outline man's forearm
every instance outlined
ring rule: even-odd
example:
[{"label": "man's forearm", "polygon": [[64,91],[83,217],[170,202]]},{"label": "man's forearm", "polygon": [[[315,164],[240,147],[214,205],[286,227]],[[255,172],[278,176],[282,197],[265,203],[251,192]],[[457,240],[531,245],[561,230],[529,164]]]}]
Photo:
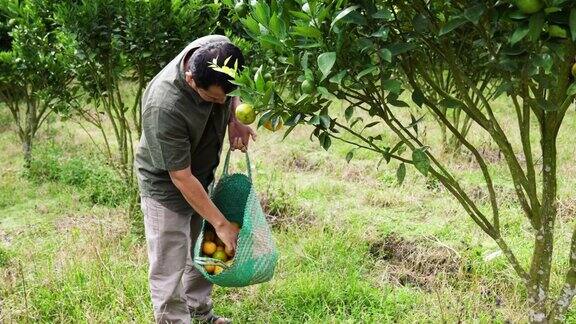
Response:
[{"label": "man's forearm", "polygon": [[172,172],[170,175],[173,182],[183,195],[186,200],[197,213],[216,228],[224,225],[227,221],[223,215],[213,203],[197,178],[189,172],[185,173],[181,171],[176,171],[182,173],[176,174]]},{"label": "man's forearm", "polygon": [[241,103],[240,97],[236,96],[237,97],[233,97],[230,102],[230,112],[229,123],[236,121],[235,111],[237,106]]}]

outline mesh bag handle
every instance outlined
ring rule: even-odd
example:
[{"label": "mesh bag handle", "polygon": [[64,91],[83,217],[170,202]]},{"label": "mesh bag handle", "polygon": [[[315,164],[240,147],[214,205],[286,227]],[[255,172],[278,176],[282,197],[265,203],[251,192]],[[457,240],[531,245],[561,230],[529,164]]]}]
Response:
[{"label": "mesh bag handle", "polygon": [[[230,148],[228,151],[225,159],[222,173],[222,177],[229,175],[229,168],[231,152],[232,152]],[[248,177],[252,183],[252,178],[251,165],[249,156],[248,152],[245,152],[246,161],[247,169],[247,173]]]}]

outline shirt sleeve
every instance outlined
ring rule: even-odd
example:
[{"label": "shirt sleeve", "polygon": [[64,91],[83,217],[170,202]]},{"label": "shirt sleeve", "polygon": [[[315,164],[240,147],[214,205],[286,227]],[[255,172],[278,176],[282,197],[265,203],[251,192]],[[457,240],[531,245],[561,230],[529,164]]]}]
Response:
[{"label": "shirt sleeve", "polygon": [[190,166],[191,160],[191,145],[189,135],[185,121],[175,112],[169,109],[155,107],[151,107],[143,112],[142,118],[143,132],[147,142],[153,166],[158,169],[169,171],[175,171],[184,169]]}]

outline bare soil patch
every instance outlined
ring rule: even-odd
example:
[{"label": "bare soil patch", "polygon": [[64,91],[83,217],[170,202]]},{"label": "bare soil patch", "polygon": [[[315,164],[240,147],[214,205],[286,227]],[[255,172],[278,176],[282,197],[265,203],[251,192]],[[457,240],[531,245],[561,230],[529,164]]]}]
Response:
[{"label": "bare soil patch", "polygon": [[382,239],[374,242],[370,245],[370,254],[377,259],[377,267],[383,267],[387,281],[402,286],[415,286],[430,291],[439,281],[438,277],[449,275],[455,275],[461,272],[463,268],[463,262],[460,256],[455,250],[432,239],[425,239],[409,240],[401,237],[395,234],[391,234]]}]

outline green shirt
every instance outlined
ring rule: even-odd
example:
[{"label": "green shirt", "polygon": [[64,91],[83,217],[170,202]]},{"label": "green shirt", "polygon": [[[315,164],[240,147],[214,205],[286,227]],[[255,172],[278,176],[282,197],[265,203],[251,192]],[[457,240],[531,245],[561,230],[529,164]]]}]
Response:
[{"label": "green shirt", "polygon": [[162,70],[153,79],[147,86],[142,99],[142,134],[135,158],[135,166],[141,195],[154,198],[176,212],[190,212],[191,207],[171,180],[168,171],[182,170],[190,166],[192,172],[206,189],[214,179],[214,171],[219,163],[220,154],[230,112],[228,99],[224,105],[204,101],[185,81],[184,60],[196,49],[205,44],[218,41],[230,41],[226,36],[211,35],[197,39],[191,43]]}]

